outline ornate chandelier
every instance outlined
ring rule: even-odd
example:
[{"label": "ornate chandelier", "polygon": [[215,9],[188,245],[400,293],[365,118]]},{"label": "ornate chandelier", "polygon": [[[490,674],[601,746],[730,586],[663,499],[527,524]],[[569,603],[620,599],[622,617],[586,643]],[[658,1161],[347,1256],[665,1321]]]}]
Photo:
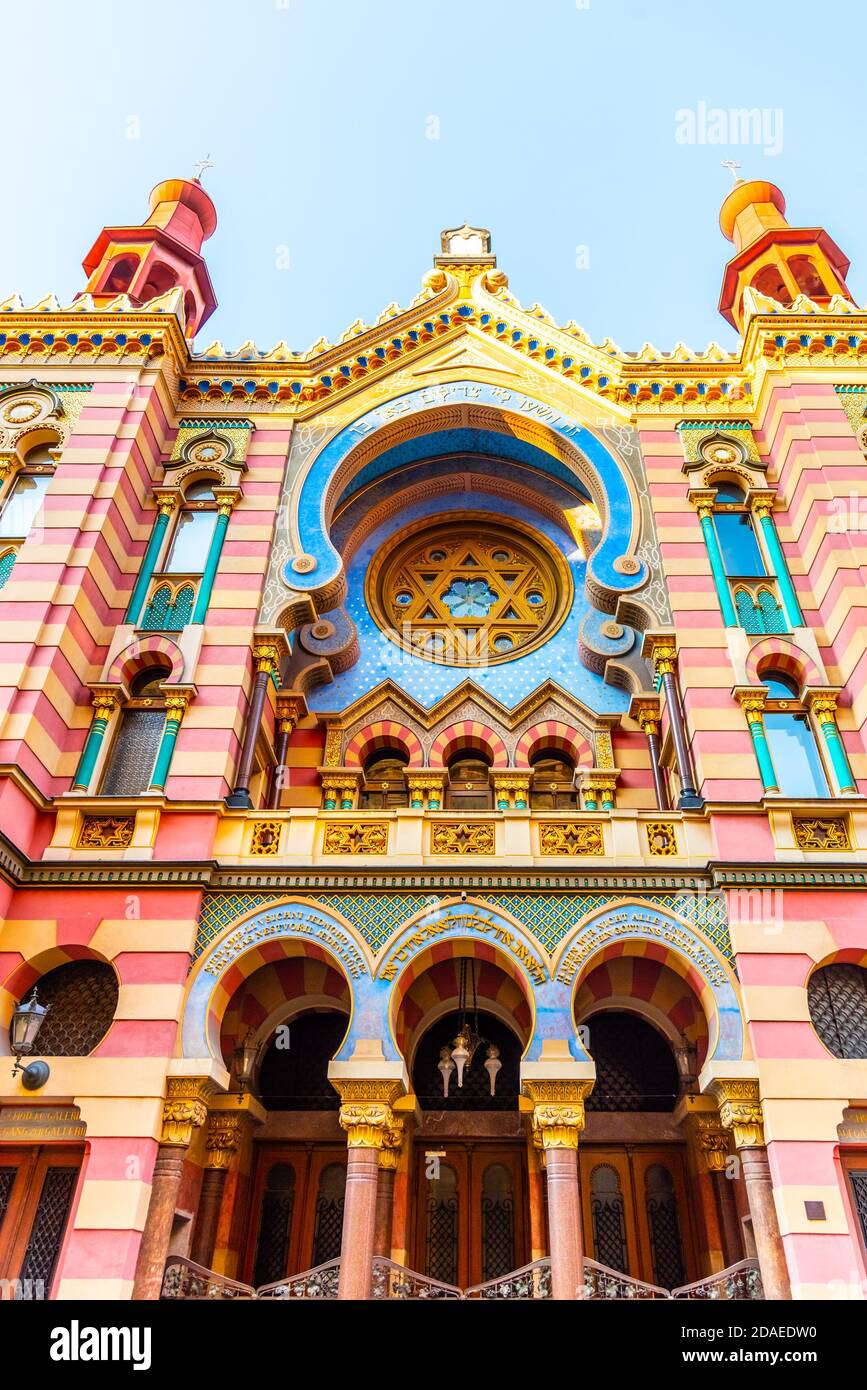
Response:
[{"label": "ornate chandelier", "polygon": [[[486,1059],[483,1065],[490,1079],[490,1095],[495,1096],[496,1078],[503,1065],[499,1059],[499,1049],[495,1044],[484,1039],[479,1032],[476,986],[476,964],[474,959],[463,957],[460,962],[459,989],[459,1028],[451,1047],[445,1045],[440,1050],[440,1059],[437,1066],[442,1077],[444,1098],[448,1098],[451,1076],[456,1073],[457,1087],[462,1089],[465,1071],[471,1066],[474,1055],[482,1045],[485,1049]],[[472,1008],[468,1003],[468,979],[472,996]]]}]

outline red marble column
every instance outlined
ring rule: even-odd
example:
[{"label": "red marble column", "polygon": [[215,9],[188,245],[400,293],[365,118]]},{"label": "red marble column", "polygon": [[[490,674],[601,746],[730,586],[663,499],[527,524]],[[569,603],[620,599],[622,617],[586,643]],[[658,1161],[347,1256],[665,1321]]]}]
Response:
[{"label": "red marble column", "polygon": [[225,1168],[208,1168],[204,1171],[193,1238],[190,1249],[190,1257],[193,1262],[211,1269],[217,1229],[227,1174]]},{"label": "red marble column", "polygon": [[791,1300],[791,1291],[784,1249],[780,1232],[765,1144],[763,1112],[757,1080],[751,1078],[714,1080],[711,1088],[719,1099],[721,1124],[733,1134],[736,1150],[741,1163],[745,1189],[765,1298],[772,1301]]},{"label": "red marble column", "polygon": [[592,1086],[592,1081],[524,1079],[524,1090],[533,1102],[533,1131],[538,1137],[544,1150],[553,1299],[564,1300],[582,1299],[584,1291],[582,1230],[577,1153],[579,1136],[584,1127],[584,1101]]},{"label": "red marble column", "polygon": [[338,1294],[340,1300],[367,1300],[370,1296],[375,1233],[379,1160],[378,1149],[374,1147],[351,1146],[348,1151],[348,1158]]},{"label": "red marble column", "polygon": [[554,1299],[573,1300],[580,1296],[580,1291],[583,1287],[583,1256],[576,1141],[576,1147],[546,1148],[546,1167],[550,1249],[552,1272],[552,1295]]},{"label": "red marble column", "polygon": [[383,1166],[382,1160],[386,1151],[382,1151],[379,1156],[379,1162],[374,1241],[374,1254],[390,1259],[392,1244],[392,1223],[394,1204],[395,1166]]},{"label": "red marble column", "polygon": [[164,1267],[167,1258],[178,1194],[185,1160],[193,1129],[204,1123],[207,1113],[205,1101],[209,1090],[209,1083],[203,1079],[178,1077],[168,1079],[167,1096],[163,1104],[162,1135],[152,1179],[150,1201],[140,1244],[132,1295],[134,1300],[158,1299],[161,1291]]},{"label": "red marble column", "polygon": [[792,1296],[784,1250],[780,1233],[766,1149],[762,1146],[746,1146],[739,1149],[757,1253],[765,1298],[769,1300],[790,1300]]},{"label": "red marble column", "polygon": [[154,1168],[149,1205],[138,1256],[132,1294],[133,1300],[155,1300],[159,1298],[168,1251],[177,1199],[187,1150],[187,1146],[160,1144]]},{"label": "red marble column", "polygon": [[381,1151],[385,1149],[399,1151],[402,1134],[402,1126],[390,1107],[404,1089],[402,1083],[391,1080],[362,1080],[332,1077],[332,1081],[341,1096],[340,1123],[347,1133],[348,1155],[338,1293],[340,1300],[365,1300],[370,1298],[376,1232],[377,1200]]}]

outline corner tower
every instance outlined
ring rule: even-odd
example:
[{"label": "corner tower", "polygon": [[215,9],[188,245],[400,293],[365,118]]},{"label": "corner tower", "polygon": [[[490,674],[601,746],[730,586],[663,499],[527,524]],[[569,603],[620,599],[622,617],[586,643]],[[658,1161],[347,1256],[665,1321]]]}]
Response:
[{"label": "corner tower", "polygon": [[721,314],[735,328],[740,329],[743,321],[743,293],[748,286],[788,308],[801,293],[824,307],[835,294],[853,299],[845,280],[850,262],[823,228],[791,227],[785,217],[786,201],[780,189],[768,181],[738,179],[722,204],[719,222],[724,236],[734,244],[735,254],[726,266],[719,306]]},{"label": "corner tower", "polygon": [[142,225],[104,227],[82,264],[89,278],[86,287],[98,308],[119,294],[127,294],[136,307],[177,287],[183,292],[186,336],[191,339],[212,313],[217,302],[201,249],[203,242],[212,235],[218,223],[215,206],[197,178],[188,180],[171,178],[160,183],[151,191],[149,214]]}]

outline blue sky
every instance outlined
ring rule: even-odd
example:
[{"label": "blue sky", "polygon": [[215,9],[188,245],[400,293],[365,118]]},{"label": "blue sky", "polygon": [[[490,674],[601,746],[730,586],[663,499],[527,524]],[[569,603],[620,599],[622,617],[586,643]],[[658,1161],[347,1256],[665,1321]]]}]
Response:
[{"label": "blue sky", "polygon": [[[820,8],[797,0],[689,0],[438,0],[152,0],[144,6],[96,0],[5,0],[4,52],[28,55],[5,65],[6,155],[4,214],[0,220],[0,297],[17,290],[28,304],[52,290],[64,301],[83,285],[80,262],[103,224],[142,221],[150,188],[162,178],[191,173],[196,159],[210,153],[216,164],[204,177],[219,214],[218,230],[205,249],[220,306],[197,340],[200,348],[218,336],[230,350],[250,337],[263,349],[282,338],[302,350],[322,334],[335,339],[357,316],[369,322],[392,300],[408,303],[437,249],[439,229],[467,221],[490,227],[500,264],[523,303],[542,302],[561,323],[575,317],[597,340],[609,335],[626,348],[734,341],[715,309],[728,246],[717,229],[718,207],[732,179],[720,160],[738,159],[746,176],[770,177],[784,189],[792,223],[824,225],[854,261],[849,283],[861,303],[867,286],[867,222],[859,149],[867,99],[856,69],[867,35],[867,6],[833,0]],[[765,136],[750,142],[706,113],[745,109],[764,111]],[[694,140],[682,115],[694,113]]]}]

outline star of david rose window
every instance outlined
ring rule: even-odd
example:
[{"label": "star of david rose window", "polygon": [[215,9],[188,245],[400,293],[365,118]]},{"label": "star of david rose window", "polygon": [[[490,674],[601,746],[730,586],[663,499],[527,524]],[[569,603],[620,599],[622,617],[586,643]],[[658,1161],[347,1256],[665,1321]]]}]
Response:
[{"label": "star of david rose window", "polygon": [[373,558],[366,576],[366,600],[377,623],[392,641],[417,655],[442,664],[469,666],[496,664],[527,653],[553,634],[565,619],[574,596],[571,575],[564,557],[544,536],[517,522],[504,523],[491,515],[465,513],[455,517],[417,523],[395,534]]}]

